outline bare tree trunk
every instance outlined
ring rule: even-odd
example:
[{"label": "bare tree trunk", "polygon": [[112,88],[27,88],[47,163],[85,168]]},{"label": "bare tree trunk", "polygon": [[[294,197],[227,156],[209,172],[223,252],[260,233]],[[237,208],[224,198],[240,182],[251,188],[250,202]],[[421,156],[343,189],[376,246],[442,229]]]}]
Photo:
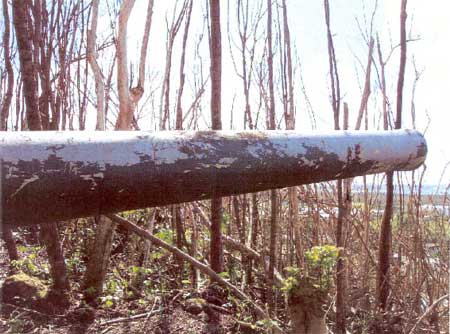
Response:
[{"label": "bare tree trunk", "polygon": [[[210,0],[210,17],[211,21],[210,36],[211,72],[211,110],[212,130],[218,130],[222,129],[221,112],[221,81],[222,63],[220,17],[220,0]],[[223,272],[223,251],[221,227],[222,215],[222,198],[215,197],[211,201],[211,266],[214,271],[219,272]]]},{"label": "bare tree trunk", "polygon": [[[391,194],[389,188],[393,187],[392,175],[386,174],[387,178],[386,183],[387,186],[386,193],[387,194],[380,233],[379,247],[384,247],[379,249],[379,264],[377,272],[376,293],[377,303],[377,307],[384,309],[386,306],[389,290],[389,286],[387,285],[389,281],[386,276],[388,274],[389,264],[389,252],[391,235],[390,228],[390,216],[392,216],[392,200],[393,194]],[[380,43],[377,35],[377,44],[378,54],[381,70],[381,88],[383,96],[383,129],[386,130],[389,128],[389,118],[387,106],[386,84],[385,77],[385,64],[382,56]],[[388,247],[387,253],[385,247]],[[384,220],[389,217],[389,220]],[[368,228],[367,229],[367,235],[368,233]]]},{"label": "bare tree trunk", "polygon": [[[89,258],[84,279],[84,298],[89,303],[94,303],[101,294],[103,290],[103,285],[106,275],[108,267],[110,253],[114,235],[115,225],[111,220],[104,216],[99,216],[95,218],[97,222],[93,246],[89,251]],[[99,0],[93,0],[91,7],[91,25],[87,32],[87,60],[94,74],[95,86],[97,101],[97,113],[96,130],[104,131],[106,126],[105,105],[105,94],[103,78],[100,67],[97,62],[96,40]]]},{"label": "bare tree trunk", "polygon": [[[251,1],[238,0],[237,5],[237,16],[239,24],[239,33],[241,61],[241,73],[238,73],[242,80],[244,97],[245,97],[244,129],[255,129],[252,115],[250,101],[250,91],[252,83],[253,68],[257,41],[256,29],[262,16],[260,8],[254,19],[259,21],[253,24],[253,31],[248,30],[252,26],[251,17],[249,14],[249,5]],[[251,203],[249,209],[250,230],[245,244],[249,248],[255,247],[258,230],[258,219],[259,221],[257,202],[257,193],[251,194]],[[253,281],[252,270],[253,272],[253,258],[247,257],[243,265],[245,268],[245,280],[242,285],[251,285]],[[249,46],[249,42],[252,31],[253,33],[253,44]]]},{"label": "bare tree trunk", "polygon": [[[270,231],[269,259],[268,286],[269,291],[268,298],[269,307],[272,313],[276,310],[274,291],[274,273],[276,265],[277,243],[278,239],[277,234],[278,225],[277,220],[278,211],[277,204],[277,190],[271,190],[270,193],[271,208]],[[276,128],[275,117],[274,75],[273,72],[273,55],[272,32],[272,0],[267,0],[267,57],[268,75],[269,97],[269,101],[268,120],[269,130],[273,130]]]},{"label": "bare tree trunk", "polygon": [[[337,309],[341,308],[337,313],[337,320],[342,328],[341,333],[345,333],[347,312],[347,293],[348,273],[349,269],[347,265],[347,252],[346,237],[349,233],[349,226],[348,222],[351,221],[352,199],[352,193],[351,189],[352,185],[352,179],[342,180],[341,189],[341,194],[338,194],[338,199],[341,198],[339,205],[341,208],[338,213],[341,217],[338,217],[337,235],[339,238],[336,243],[338,248],[340,249],[338,258],[336,272],[337,270],[337,288],[336,305]],[[348,107],[346,103],[344,103],[344,113],[348,113]],[[348,123],[344,123],[344,130],[348,130]]]},{"label": "bare tree trunk", "polygon": [[[348,208],[346,201],[350,196],[350,185],[348,180],[337,180],[337,187],[338,209],[338,214],[336,230],[336,245],[339,250],[339,255],[336,266],[336,332],[339,334],[346,334],[346,303],[347,305],[346,296],[347,289],[346,282],[346,274],[347,270],[345,262],[345,254],[346,256],[344,238],[345,240],[346,221],[348,218]],[[343,126],[344,130],[348,130],[348,107],[346,103],[344,103],[344,122]]]},{"label": "bare tree trunk", "polygon": [[345,267],[344,250],[342,249],[344,245],[344,224],[345,210],[343,200],[343,181],[338,179],[337,184],[338,212],[336,231],[336,246],[340,249],[336,267],[336,332],[339,334],[345,334],[346,322],[345,324],[346,312],[346,296]]},{"label": "bare tree trunk", "polygon": [[[190,207],[189,208],[189,221],[192,228],[191,243],[191,253],[190,255],[195,259],[198,251],[198,229],[196,217],[194,210]],[[198,289],[199,274],[198,270],[194,267],[196,266],[191,266],[191,285],[193,289]]]},{"label": "bare tree trunk", "polygon": [[[35,74],[40,83],[40,93],[38,101],[39,105],[39,111],[41,118],[41,122],[43,130],[50,130],[50,108],[53,104],[50,71],[51,61],[54,50],[54,43],[53,43],[55,31],[55,18],[60,16],[62,9],[61,7],[57,5],[55,0],[51,2],[52,4],[50,11],[50,21],[49,18],[48,11],[46,7],[47,3],[46,1],[37,0],[31,10],[34,21],[34,33],[33,38],[34,52]],[[45,39],[44,33],[49,36]]]},{"label": "bare tree trunk", "polygon": [[44,240],[49,260],[51,275],[53,282],[53,286],[56,291],[63,293],[69,291],[69,283],[66,270],[66,267],[61,244],[56,223],[49,223],[40,225],[41,231],[41,238]]},{"label": "bare tree trunk", "polygon": [[180,64],[180,82],[177,96],[176,115],[176,130],[183,130],[183,119],[182,98],[185,81],[185,77],[184,68],[185,62],[186,48],[189,31],[193,2],[194,1],[190,0],[187,5],[187,11],[186,15],[185,28],[183,36],[182,54]]},{"label": "bare tree trunk", "polygon": [[[329,66],[331,86],[332,98],[332,106],[334,117],[335,130],[339,130],[339,122],[340,100],[340,85],[338,73],[333,39],[331,31],[330,20],[329,0],[324,0],[325,17],[327,30],[327,34],[329,61]],[[337,123],[337,129],[335,128]]]},{"label": "bare tree trunk", "polygon": [[391,172],[386,173],[386,200],[383,218],[381,224],[379,247],[379,266],[377,274],[377,295],[378,305],[382,310],[386,310],[390,289],[390,280],[389,275],[392,231],[391,228],[391,220],[393,212],[393,173]]},{"label": "bare tree trunk", "polygon": [[[180,64],[180,80],[178,92],[177,96],[176,115],[176,130],[183,130],[183,119],[182,98],[185,81],[184,67],[185,63],[186,47],[190,24],[191,15],[193,4],[193,0],[188,0],[185,4],[186,17],[185,26],[183,37],[182,52]],[[175,214],[176,230],[177,248],[182,249],[183,242],[184,236],[184,232],[181,213],[181,205],[174,205]],[[179,259],[178,264],[179,262],[180,277],[182,277],[183,271],[183,261]],[[195,272],[195,268],[191,268],[194,273],[193,278],[196,279]]]},{"label": "bare tree trunk", "polygon": [[84,21],[80,22],[80,8],[83,4],[79,0],[74,6],[68,8],[71,13],[68,17],[66,24],[61,24],[62,28],[57,30],[57,41],[59,61],[61,65],[59,69],[58,88],[54,95],[56,95],[52,116],[51,129],[57,129],[60,127],[64,132],[67,127],[67,121],[69,122],[68,129],[73,130],[74,109],[73,106],[73,89],[72,80],[68,80],[71,76],[72,66],[70,66],[73,58],[75,48],[80,34],[83,36],[84,29],[83,25]]},{"label": "bare tree trunk", "polygon": [[[182,215],[181,205],[174,205],[173,207],[175,223],[176,241],[176,246],[181,250],[183,250],[184,241],[185,237],[184,231],[183,222],[184,215]],[[183,272],[183,267],[184,263],[182,259],[178,259],[178,272],[179,270],[180,281],[182,280]]]},{"label": "bare tree trunk", "polygon": [[147,55],[148,44],[150,32],[152,21],[153,8],[154,0],[149,0],[147,8],[146,20],[144,28],[144,32],[143,36],[141,49],[140,56],[139,70],[138,77],[138,82],[136,87],[140,89],[139,91],[140,95],[132,94],[133,100],[136,104],[141,97],[144,91],[145,74],[145,70]]},{"label": "bare tree trunk", "polygon": [[[340,249],[336,267],[336,332],[339,334],[346,334],[346,288],[345,273],[346,271],[344,259],[345,254],[343,249],[344,245],[344,222],[346,214],[343,198],[343,180],[338,180],[336,184],[337,189],[338,215],[336,225],[336,246]],[[332,96],[332,101],[334,120],[334,130],[340,130],[340,91],[339,78],[332,34],[331,31],[329,0],[324,0],[325,19],[327,30],[328,52],[330,76]]]},{"label": "bare tree trunk", "polygon": [[[125,0],[121,6],[119,17],[119,30],[116,47],[117,55],[117,79],[119,94],[119,113],[116,124],[116,130],[131,130],[135,107],[142,96],[144,91],[145,66],[153,6],[153,0],[149,1],[148,6],[140,57],[138,85],[130,90],[128,84],[128,69],[126,44],[128,20],[134,5],[135,0]],[[115,229],[115,223],[105,216],[101,216],[96,218],[98,222],[95,235],[94,246],[87,267],[84,284],[85,288],[85,297],[87,301],[94,302],[98,296],[102,293],[104,280],[107,272],[111,250]],[[94,45],[91,45],[91,53],[95,45],[92,40],[95,35],[95,24],[96,16],[93,16],[92,27],[87,33],[92,34],[91,40]],[[104,88],[101,96],[97,95],[97,101],[105,99],[104,92]],[[101,74],[98,79],[102,81],[98,84],[96,76],[96,87],[99,85],[104,86]],[[105,112],[102,110],[103,119],[105,119]],[[93,14],[98,12],[93,7]],[[97,1],[92,5],[98,5]]]},{"label": "bare tree trunk", "polygon": [[288,112],[285,117],[286,119],[286,129],[291,130],[295,130],[295,115],[294,111],[295,109],[294,96],[293,73],[292,65],[291,44],[290,34],[288,22],[287,11],[286,0],[284,0],[282,5],[283,9],[283,16],[284,38],[284,42],[286,55],[287,75],[287,84],[288,102]]},{"label": "bare tree trunk", "polygon": [[[211,87],[211,118],[213,130],[222,130],[221,109],[221,88],[222,66],[222,55],[220,7],[220,0],[209,0],[210,18],[210,34],[209,39],[211,66],[210,65]],[[221,228],[222,222],[222,198],[214,196],[211,200],[211,230],[210,253],[210,260],[211,268],[217,273],[224,271],[223,256],[223,245]],[[207,326],[205,328],[205,332],[210,333],[222,333],[223,329],[220,323],[220,314],[213,311],[210,312]]]},{"label": "bare tree trunk", "polygon": [[96,216],[97,226],[95,232],[95,238],[92,247],[89,251],[90,256],[86,267],[86,271],[84,279],[84,297],[87,302],[95,304],[98,298],[101,294],[103,290],[103,284],[107,273],[114,234],[116,224],[106,216]]},{"label": "bare tree trunk", "polygon": [[[386,203],[381,226],[379,246],[379,269],[377,275],[377,302],[382,311],[386,311],[388,307],[388,299],[390,291],[390,277],[389,277],[392,236],[392,230],[391,221],[393,213],[393,193],[394,189],[393,182],[393,172],[386,173]],[[401,49],[400,60],[400,65],[397,89],[397,105],[395,125],[395,129],[400,129],[402,122],[402,105],[403,89],[406,60],[406,10],[407,0],[402,0],[401,4],[400,21],[400,45]],[[385,129],[387,129],[387,125],[385,122]]]},{"label": "bare tree trunk", "polygon": [[[248,247],[252,249],[256,249],[257,238],[258,234],[259,216],[257,198],[257,194],[253,193],[251,196],[251,228],[249,238],[249,243]],[[252,266],[253,260],[249,259],[247,271],[247,285],[253,285]]]},{"label": "bare tree trunk", "polygon": [[278,225],[278,198],[276,190],[271,190],[270,193],[270,233],[269,256],[269,270],[268,275],[269,285],[268,287],[269,291],[268,298],[269,308],[273,314],[276,309],[276,302],[275,279],[275,269],[277,265],[277,259]]},{"label": "bare tree trunk", "polygon": [[29,130],[36,131],[42,130],[42,125],[39,111],[38,94],[38,83],[35,75],[32,46],[30,42],[28,22],[29,12],[28,4],[20,0],[12,0],[13,15],[13,19],[15,30],[19,55],[21,71],[21,75],[23,86],[23,92],[26,103],[26,116]]},{"label": "bare tree trunk", "polygon": [[111,96],[112,83],[114,71],[114,68],[116,64],[117,53],[117,49],[116,51],[112,60],[111,59],[111,64],[109,68],[107,78],[105,84],[105,120],[108,120],[108,112],[110,104]]},{"label": "bare tree trunk", "polygon": [[94,75],[96,96],[97,96],[97,113],[96,130],[105,131],[105,121],[106,123],[105,114],[104,85],[103,78],[100,67],[97,62],[96,41],[97,26],[98,18],[98,14],[99,0],[92,0],[91,11],[91,25],[87,33],[87,59]]},{"label": "bare tree trunk", "polygon": [[[182,21],[190,4],[189,4],[187,0],[183,4],[183,6],[178,15],[175,19],[175,13],[176,7],[174,10],[172,21],[170,28],[168,32],[166,51],[166,60],[164,76],[163,82],[163,86],[161,91],[160,114],[160,130],[166,130],[166,124],[169,120],[170,110],[170,96],[171,74],[172,60],[173,48],[176,36],[181,26]],[[180,66],[184,66],[184,59],[182,54],[182,61]],[[180,81],[180,85],[184,85],[184,81]],[[185,28],[185,33],[187,31]]]},{"label": "bare tree trunk", "polygon": [[406,61],[407,44],[406,41],[406,24],[407,14],[406,12],[407,0],[401,0],[400,27],[400,59],[398,79],[397,88],[397,99],[396,112],[395,129],[400,129],[402,126],[402,111],[403,91]]},{"label": "bare tree trunk", "polygon": [[119,113],[116,124],[116,130],[130,130],[132,125],[134,110],[129,90],[128,81],[127,38],[127,32],[128,20],[136,0],[124,0],[120,8],[118,28],[118,35],[116,44],[117,52],[117,78],[119,101]]},{"label": "bare tree trunk", "polygon": [[2,102],[2,107],[0,111],[0,131],[7,131],[7,122],[9,115],[9,111],[13,95],[14,85],[14,74],[12,65],[11,61],[10,46],[10,22],[8,6],[8,0],[3,0],[3,8],[4,26],[3,44],[4,52],[5,66],[7,74],[7,89],[6,93]]},{"label": "bare tree trunk", "polygon": [[[363,215],[364,231],[364,235],[363,244],[361,248],[361,254],[365,254],[365,249],[369,243],[370,231],[370,213],[367,183],[367,179],[366,176],[363,176]],[[363,281],[362,281],[364,296],[363,303],[363,307],[365,310],[369,310],[370,304],[370,261],[364,261],[363,272]]]},{"label": "bare tree trunk", "polygon": [[[361,100],[360,107],[355,128],[356,130],[360,130],[363,115],[366,114],[365,130],[368,130],[367,117],[367,104],[371,93],[370,82],[372,61],[373,61],[374,40],[372,35],[369,42],[369,48],[367,64],[365,76],[365,85],[363,91],[363,95]],[[369,224],[370,216],[366,176],[363,176],[363,211],[364,235],[362,251],[362,255],[365,251],[364,247],[369,241]],[[370,261],[364,261],[362,288],[365,293],[365,297],[363,301],[363,305],[367,310],[369,307],[369,296],[370,284],[369,283]],[[344,116],[347,121],[344,121],[344,129],[346,129],[346,124],[348,121],[348,110],[346,113],[347,106],[345,105],[344,109]],[[346,193],[350,195],[352,180],[349,180],[346,186],[347,188]],[[347,218],[348,220],[348,215],[351,209],[351,202],[346,207]],[[350,196],[346,196],[346,200],[350,200]]]},{"label": "bare tree trunk", "polygon": [[[288,112],[285,114],[286,130],[295,130],[295,112],[293,76],[290,33],[288,21],[286,0],[283,0],[282,4],[283,10],[284,45],[286,54],[287,76],[287,96]],[[301,232],[302,228],[299,216],[299,203],[297,193],[297,187],[289,188],[290,218],[291,224],[293,228],[297,262],[300,267],[303,263],[303,250]]]},{"label": "bare tree trunk", "polygon": [[[33,59],[33,46],[30,41],[30,26],[28,25],[29,13],[30,8],[21,1],[13,0],[13,19],[18,47],[22,82],[26,105],[26,113],[29,131],[38,131],[43,129],[41,118],[41,106],[38,99],[38,84],[35,70],[37,65]],[[57,225],[56,223],[49,223],[41,225],[41,237],[45,243],[49,261],[54,291],[62,296],[60,302],[65,304],[66,298],[66,293],[69,287],[64,258]],[[52,50],[46,50],[50,55]],[[38,11],[42,8],[34,8]]]},{"label": "bare tree trunk", "polygon": [[[9,116],[9,112],[13,95],[14,83],[14,74],[10,57],[10,20],[7,0],[3,0],[3,14],[5,27],[4,30],[3,40],[5,64],[7,75],[7,90],[2,103],[2,108],[0,112],[0,131],[7,131],[7,121]],[[19,259],[17,248],[10,225],[4,225],[1,233],[7,249],[10,261],[17,260]],[[1,191],[1,184],[0,186],[0,193]]]},{"label": "bare tree trunk", "polygon": [[268,120],[269,118],[268,126],[269,130],[273,130],[276,128],[275,117],[275,106],[274,85],[273,62],[272,24],[272,0],[267,0],[267,53],[268,79],[269,97],[269,101]]},{"label": "bare tree trunk", "polygon": [[367,110],[367,106],[368,100],[370,96],[370,88],[371,80],[370,82],[371,74],[371,68],[373,52],[374,42],[373,38],[371,38],[369,44],[369,49],[367,65],[366,69],[365,82],[363,93],[363,96],[361,100],[360,107],[355,128],[358,131],[361,127],[362,118],[364,114],[364,111]]}]

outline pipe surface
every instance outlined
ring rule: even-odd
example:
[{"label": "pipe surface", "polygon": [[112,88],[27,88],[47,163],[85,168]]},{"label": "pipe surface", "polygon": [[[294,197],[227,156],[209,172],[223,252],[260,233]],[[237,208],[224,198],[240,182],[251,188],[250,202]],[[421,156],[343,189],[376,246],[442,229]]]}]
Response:
[{"label": "pipe surface", "polygon": [[427,151],[426,141],[419,132],[408,130],[374,132],[364,131],[341,131],[305,133],[294,131],[254,131],[240,132],[218,131],[184,132],[4,132],[0,133],[0,193],[1,199],[0,218],[4,224],[27,225],[116,212],[134,209],[207,199],[213,196],[225,196],[397,170],[413,170],[424,162]]}]

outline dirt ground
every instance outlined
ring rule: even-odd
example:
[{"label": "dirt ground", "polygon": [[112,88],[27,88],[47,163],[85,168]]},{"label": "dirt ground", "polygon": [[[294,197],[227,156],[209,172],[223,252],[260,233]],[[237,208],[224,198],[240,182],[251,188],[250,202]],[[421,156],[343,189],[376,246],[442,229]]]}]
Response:
[{"label": "dirt ground", "polygon": [[52,316],[51,317],[37,314],[18,309],[14,310],[8,315],[2,314],[0,328],[0,333],[18,333],[61,334],[87,334],[108,333],[112,334],[139,333],[201,333],[203,326],[203,320],[199,317],[190,314],[184,311],[180,308],[176,308],[170,314],[146,317],[132,321],[122,321],[118,323],[108,323],[108,321],[121,318],[126,317],[122,312],[96,312],[95,316],[95,320],[91,321],[80,319],[73,319],[73,310],[64,315]]},{"label": "dirt ground", "polygon": [[[183,302],[175,300],[168,306],[161,310],[154,300],[149,299],[148,303],[138,303],[134,301],[121,301],[109,309],[96,309],[80,306],[80,296],[71,296],[72,305],[65,311],[50,315],[34,310],[32,305],[25,305],[19,306],[6,303],[0,295],[0,333],[23,334],[29,333],[50,334],[101,334],[162,333],[173,333],[188,334],[201,333],[205,323],[205,314],[202,312],[196,315],[186,311]],[[0,284],[2,286],[8,274],[9,261],[4,247],[0,244]],[[231,332],[234,322],[230,316],[224,315],[222,317],[225,332]],[[129,319],[135,316],[139,319]]]}]

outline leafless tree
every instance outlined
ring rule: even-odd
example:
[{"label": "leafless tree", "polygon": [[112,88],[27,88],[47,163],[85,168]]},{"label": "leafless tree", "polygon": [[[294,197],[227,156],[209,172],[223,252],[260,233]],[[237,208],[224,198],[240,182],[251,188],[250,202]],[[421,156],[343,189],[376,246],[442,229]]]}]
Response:
[{"label": "leafless tree", "polygon": [[88,30],[87,35],[87,59],[91,67],[92,71],[94,75],[96,95],[97,97],[97,114],[96,129],[104,132],[106,123],[105,112],[105,91],[104,87],[103,76],[99,65],[97,61],[96,40],[97,28],[98,22],[99,0],[93,0],[91,6],[91,24]]},{"label": "leafless tree", "polygon": [[[127,130],[131,129],[134,118],[134,112],[136,105],[142,96],[144,91],[145,66],[150,29],[153,10],[153,1],[149,1],[147,9],[146,22],[144,28],[143,40],[140,59],[138,83],[136,87],[128,89],[128,73],[127,52],[126,45],[128,20],[134,5],[134,0],[125,0],[120,7],[117,42],[116,46],[117,54],[117,83],[119,99],[119,113],[116,124],[116,130]],[[115,228],[115,223],[105,216],[96,217],[97,225],[94,242],[87,268],[84,281],[85,291],[85,298],[90,302],[95,302],[96,298],[101,294],[104,282],[107,272]],[[102,100],[101,105],[97,104],[97,115],[101,122],[106,119],[104,111],[98,109],[99,105],[103,109],[104,99],[103,79],[100,72],[95,75],[96,68],[94,72],[97,87],[101,88],[97,92],[97,101]],[[88,39],[91,43],[89,52],[93,53],[95,28],[98,12],[98,8],[92,7],[93,15],[91,28],[88,32]],[[98,2],[96,1],[91,4],[98,7]],[[95,58],[95,53],[88,56]],[[104,128],[104,123],[97,126],[99,126]],[[91,67],[94,60],[91,61]]]},{"label": "leafless tree", "polygon": [[187,4],[185,23],[182,46],[182,52],[180,64],[180,72],[179,85],[177,97],[176,112],[176,124],[175,128],[178,130],[183,130],[183,119],[182,98],[184,89],[185,81],[185,75],[184,70],[186,54],[186,49],[191,19],[191,15],[193,6],[193,0],[189,0]]},{"label": "leafless tree", "polygon": [[[212,130],[218,130],[222,129],[221,109],[222,107],[221,101],[222,79],[222,53],[221,30],[221,19],[220,0],[209,0],[209,15],[210,19],[209,36],[210,59],[211,95],[211,114]],[[211,201],[211,229],[210,252],[210,262],[211,268],[217,273],[224,271],[222,232],[222,198],[214,196]],[[214,310],[208,313],[210,319],[208,329],[213,333],[220,333],[222,330],[220,326],[220,316]]]},{"label": "leafless tree", "polygon": [[[12,66],[10,50],[10,22],[8,5],[7,0],[3,0],[3,15],[5,27],[4,26],[3,43],[3,49],[7,79],[7,90],[3,98],[2,104],[2,108],[0,112],[0,131],[7,131],[7,123],[13,96],[14,82],[14,74]],[[19,258],[14,238],[12,232],[11,227],[7,226],[4,226],[1,232],[7,249],[10,260],[17,260]]]},{"label": "leafless tree", "polygon": [[[273,289],[275,268],[277,264],[278,223],[277,219],[278,215],[278,198],[276,190],[271,190],[270,194],[271,210],[270,227],[269,263],[268,281],[269,298],[268,302],[273,313],[276,303]],[[273,62],[272,23],[273,19],[272,14],[272,0],[267,0],[267,55],[268,81],[269,97],[268,120],[268,130],[275,130],[276,126],[275,117],[275,100],[274,77]]]},{"label": "leafless tree", "polygon": [[[161,91],[160,118],[160,130],[166,130],[166,124],[169,120],[170,110],[170,94],[171,78],[172,56],[176,36],[178,33],[186,13],[192,11],[192,2],[185,0],[181,9],[176,16],[176,7],[175,5],[171,25],[168,29],[168,33],[166,49],[166,62],[163,83],[163,88]],[[189,25],[187,22],[184,38],[187,38]],[[183,56],[184,52],[182,52],[182,58],[180,66],[184,66],[184,58]],[[180,80],[180,84],[183,83],[183,86],[180,85],[180,89],[184,86],[184,82]],[[189,15],[189,22],[190,20],[190,13]]]},{"label": "leafless tree", "polygon": [[[391,223],[393,212],[394,191],[393,180],[393,172],[386,173],[386,201],[384,213],[381,226],[379,245],[379,268],[377,274],[377,301],[380,308],[384,311],[388,308],[388,301],[390,290],[390,279],[389,275],[392,237],[392,228]],[[395,124],[395,129],[400,129],[402,122],[402,106],[403,90],[406,60],[406,10],[407,0],[402,0],[400,14],[400,45],[401,49],[400,56],[400,63],[397,88],[397,106]],[[384,119],[388,118],[384,115]],[[384,126],[387,126],[386,121]]]},{"label": "leafless tree", "polygon": [[[36,68],[43,65],[35,55],[39,53],[39,45],[33,44],[29,37],[30,35],[41,34],[40,30],[30,31],[31,26],[27,23],[30,18],[31,8],[28,3],[24,5],[22,1],[12,1],[13,15],[13,19],[17,42],[20,62],[21,75],[26,105],[26,116],[28,129],[32,131],[38,131],[44,129],[41,116],[47,112],[46,97],[41,104],[38,97],[38,84]],[[55,292],[61,293],[64,296],[69,286],[66,272],[66,268],[59,236],[58,227],[56,223],[46,223],[41,226],[41,238],[44,240],[50,264],[51,273]],[[33,8],[35,21],[39,22],[40,12],[42,9],[38,2]],[[36,23],[34,29],[40,29],[40,25]],[[43,53],[51,54],[52,50],[47,50]],[[45,86],[42,90],[44,95],[46,91]]]},{"label": "leafless tree", "polygon": [[[343,181],[339,179],[336,183],[337,193],[338,215],[336,223],[336,246],[341,250],[337,260],[336,271],[336,329],[338,334],[342,334],[346,333],[346,286],[344,254],[343,250],[344,244],[344,229],[346,210],[344,205],[343,186]],[[324,0],[325,20],[327,31],[328,51],[329,69],[332,98],[332,103],[334,119],[334,130],[340,130],[340,85],[333,39],[331,31],[330,15],[329,0]]]}]

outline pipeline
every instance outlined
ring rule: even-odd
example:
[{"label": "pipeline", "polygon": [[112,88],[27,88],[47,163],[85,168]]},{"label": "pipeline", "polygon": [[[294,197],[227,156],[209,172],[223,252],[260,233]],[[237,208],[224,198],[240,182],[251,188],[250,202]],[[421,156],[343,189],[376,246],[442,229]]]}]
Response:
[{"label": "pipeline", "polygon": [[424,162],[427,151],[426,141],[419,132],[408,130],[389,131],[340,131],[305,133],[294,131],[256,131],[234,132],[230,131],[104,132],[0,132],[0,195],[1,199],[0,216],[2,224],[23,225],[36,224],[148,207],[165,205],[207,199],[213,196],[226,196],[390,171],[415,169]]}]

